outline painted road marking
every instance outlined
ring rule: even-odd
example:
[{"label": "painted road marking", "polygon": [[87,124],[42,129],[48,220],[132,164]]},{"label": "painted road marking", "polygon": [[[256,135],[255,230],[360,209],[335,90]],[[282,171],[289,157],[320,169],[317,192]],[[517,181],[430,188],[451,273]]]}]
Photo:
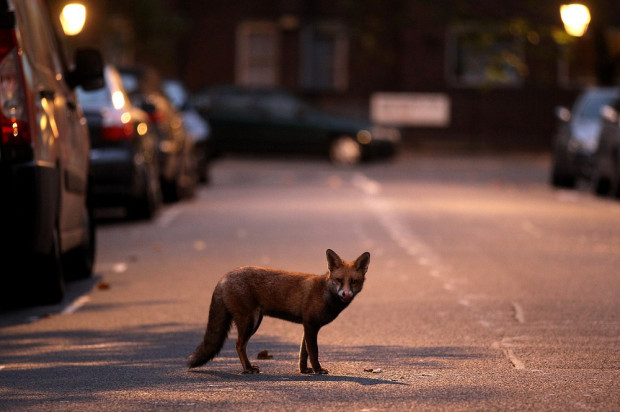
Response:
[{"label": "painted road marking", "polygon": [[172,222],[178,218],[178,216],[184,211],[179,207],[170,207],[172,208],[165,209],[157,218],[156,222],[158,226],[164,228],[169,226]]},{"label": "painted road marking", "polygon": [[61,314],[65,315],[69,315],[74,313],[87,303],[87,302],[91,300],[89,296],[82,296],[77,299],[70,305],[61,311]]},{"label": "painted road marking", "polygon": [[[365,194],[365,203],[375,214],[380,225],[385,229],[392,240],[421,266],[428,268],[430,276],[443,282],[443,287],[455,295],[458,303],[464,307],[473,308],[470,300],[463,296],[463,292],[456,286],[463,281],[450,276],[451,270],[429,246],[411,233],[396,217],[393,208],[387,199],[378,196],[382,190],[380,183],[369,178],[361,173],[356,173],[351,180],[352,185],[357,188]],[[512,348],[513,344],[509,338],[504,338],[501,342],[496,342],[491,346],[502,351],[504,355],[516,369],[521,370],[525,369],[525,365],[515,354]],[[524,231],[535,237],[540,237],[544,234],[531,222],[526,220],[520,225]],[[513,302],[514,316],[518,323],[525,323],[525,315],[522,306],[517,302]],[[477,321],[484,327],[490,327],[491,323],[484,318]]]},{"label": "painted road marking", "polygon": [[517,302],[513,302],[512,305],[513,306],[515,319],[520,323],[525,323],[525,318],[524,311],[521,305]]}]

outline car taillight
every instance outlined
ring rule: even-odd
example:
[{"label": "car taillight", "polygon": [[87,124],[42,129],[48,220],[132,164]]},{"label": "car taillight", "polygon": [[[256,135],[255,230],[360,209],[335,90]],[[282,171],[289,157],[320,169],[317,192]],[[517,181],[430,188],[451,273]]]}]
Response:
[{"label": "car taillight", "polygon": [[165,116],[163,112],[160,110],[156,109],[148,113],[150,122],[158,124],[163,123]]},{"label": "car taillight", "polygon": [[0,121],[2,132],[1,139],[3,144],[17,145],[28,144],[31,142],[31,136],[28,119],[28,114],[26,108],[26,98],[20,66],[19,58],[15,44],[16,44],[12,30],[0,30]]},{"label": "car taillight", "polygon": [[116,125],[112,125],[104,126],[101,131],[101,136],[102,140],[111,142],[112,141],[116,141],[129,140],[134,137],[134,128],[132,123],[126,123],[128,124]]}]

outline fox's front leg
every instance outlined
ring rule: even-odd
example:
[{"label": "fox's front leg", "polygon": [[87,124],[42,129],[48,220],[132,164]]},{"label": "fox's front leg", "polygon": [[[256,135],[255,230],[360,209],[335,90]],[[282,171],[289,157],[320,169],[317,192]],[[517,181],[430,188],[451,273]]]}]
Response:
[{"label": "fox's front leg", "polygon": [[301,373],[312,373],[312,369],[307,367],[308,352],[307,351],[305,337],[305,332],[302,338],[300,347],[299,362],[299,368]]},{"label": "fox's front leg", "polygon": [[[318,358],[318,346],[317,341],[318,329],[310,326],[304,326],[304,335],[301,342],[299,363],[300,371],[301,373],[328,374],[328,370],[321,367]],[[309,356],[312,368],[307,368],[307,362]]]}]

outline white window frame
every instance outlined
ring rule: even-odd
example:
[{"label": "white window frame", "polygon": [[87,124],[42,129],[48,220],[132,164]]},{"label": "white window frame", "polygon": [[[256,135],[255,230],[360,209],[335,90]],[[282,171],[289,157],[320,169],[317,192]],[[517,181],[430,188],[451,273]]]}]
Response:
[{"label": "white window frame", "polygon": [[[470,25],[454,26],[448,31],[446,53],[446,76],[449,83],[455,87],[521,87],[524,82],[526,69],[524,39],[518,34],[512,33],[503,26]],[[479,37],[479,44],[468,45],[466,40],[468,36],[472,38]]]},{"label": "white window frame", "polygon": [[[316,24],[306,26],[302,29],[301,36],[301,62],[300,79],[302,88],[306,90],[315,91],[344,91],[348,88],[349,78],[349,42],[347,30],[344,25],[336,22],[321,22]],[[333,53],[332,60],[322,67],[316,60],[318,56],[317,43],[315,39],[318,34],[332,39],[333,43]],[[319,70],[329,70],[320,74]]]},{"label": "white window frame", "polygon": [[280,44],[280,37],[277,23],[257,21],[247,21],[239,24],[237,28],[236,38],[237,42],[236,53],[236,83],[240,85],[249,86],[276,86],[279,84]]}]

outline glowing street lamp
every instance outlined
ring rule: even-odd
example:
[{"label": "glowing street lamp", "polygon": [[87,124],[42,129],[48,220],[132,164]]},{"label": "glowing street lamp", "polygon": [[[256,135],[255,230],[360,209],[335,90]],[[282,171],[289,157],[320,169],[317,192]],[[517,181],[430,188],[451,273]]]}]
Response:
[{"label": "glowing street lamp", "polygon": [[589,10],[585,5],[579,4],[569,4],[560,6],[560,14],[566,31],[570,36],[580,37],[584,35],[586,31],[591,18],[590,15]]},{"label": "glowing street lamp", "polygon": [[73,36],[79,34],[82,30],[84,26],[86,18],[86,10],[85,6],[79,3],[72,3],[66,5],[63,9],[60,15],[60,19],[62,26],[63,30],[66,35]]}]

